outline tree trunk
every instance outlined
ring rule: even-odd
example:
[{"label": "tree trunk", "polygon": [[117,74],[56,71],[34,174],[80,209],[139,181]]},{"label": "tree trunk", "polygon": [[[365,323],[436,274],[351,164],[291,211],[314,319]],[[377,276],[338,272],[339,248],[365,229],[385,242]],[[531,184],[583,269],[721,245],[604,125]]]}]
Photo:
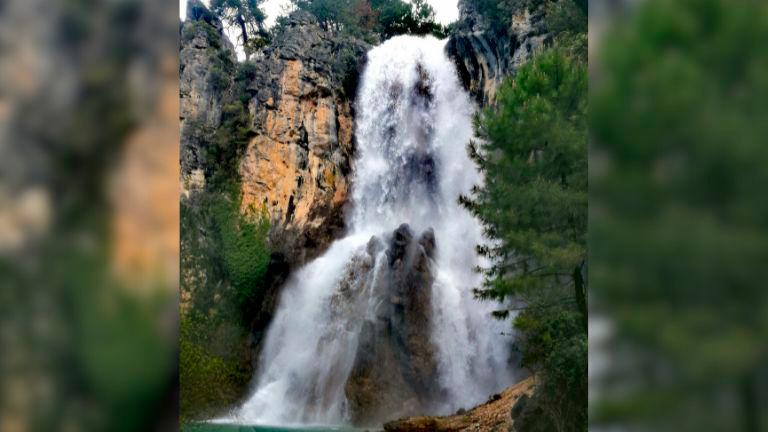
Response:
[{"label": "tree trunk", "polygon": [[250,54],[248,48],[248,37],[245,22],[242,15],[239,13],[237,13],[236,18],[238,24],[240,28],[242,37],[243,45],[243,50],[245,54],[246,60],[250,60],[249,59]]},{"label": "tree trunk", "polygon": [[581,266],[575,266],[572,276],[574,281],[574,293],[576,300],[578,309],[582,317],[582,323],[586,332],[587,329],[588,312],[587,309],[587,297],[581,270]]},{"label": "tree trunk", "polygon": [[744,419],[744,432],[758,432],[761,430],[760,419],[760,411],[757,400],[758,398],[755,379],[756,379],[755,373],[749,373],[742,379],[741,386],[741,394]]}]

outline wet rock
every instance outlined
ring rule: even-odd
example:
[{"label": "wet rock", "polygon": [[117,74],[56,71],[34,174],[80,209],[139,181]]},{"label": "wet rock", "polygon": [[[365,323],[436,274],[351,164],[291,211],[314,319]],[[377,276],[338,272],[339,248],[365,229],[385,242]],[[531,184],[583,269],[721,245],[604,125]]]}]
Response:
[{"label": "wet rock", "polygon": [[380,238],[376,236],[372,236],[366,246],[366,251],[368,255],[372,257],[376,257],[380,251],[384,249],[384,245]]},{"label": "wet rock", "polygon": [[406,256],[407,249],[413,238],[413,233],[408,224],[402,224],[394,231],[392,240],[389,248],[387,251],[387,255],[389,259],[390,266],[395,264],[399,260],[403,260]]},{"label": "wet rock", "polygon": [[[440,386],[437,380],[436,350],[430,339],[431,313],[431,295],[434,278],[430,266],[424,264],[428,259],[424,246],[434,248],[434,233],[431,229],[424,232],[417,239],[409,224],[403,224],[391,233],[384,256],[386,260],[371,288],[374,295],[374,303],[379,305],[375,313],[376,320],[363,323],[355,359],[345,390],[353,423],[376,424],[388,419],[394,413],[400,415],[412,415],[431,409],[429,401],[439,400]],[[370,255],[369,249],[377,250],[383,243],[377,237],[373,237],[367,247],[366,255]]]},{"label": "wet rock", "polygon": [[436,243],[434,231],[432,228],[428,228],[427,230],[423,232],[419,240],[419,243],[428,257],[433,257],[436,246]]}]

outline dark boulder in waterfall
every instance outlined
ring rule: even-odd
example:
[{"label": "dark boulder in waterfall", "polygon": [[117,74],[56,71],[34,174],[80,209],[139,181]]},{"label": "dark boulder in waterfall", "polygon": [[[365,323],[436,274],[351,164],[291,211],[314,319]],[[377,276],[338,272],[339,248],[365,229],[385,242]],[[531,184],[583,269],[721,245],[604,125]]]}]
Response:
[{"label": "dark boulder in waterfall", "polygon": [[428,257],[432,258],[434,254],[436,246],[435,234],[434,233],[434,229],[430,228],[423,232],[419,240],[419,244],[423,247],[425,253]]},{"label": "dark boulder in waterfall", "polygon": [[355,357],[345,389],[353,424],[376,424],[398,415],[412,415],[430,409],[429,403],[438,400],[441,392],[437,379],[436,349],[430,339],[431,295],[434,278],[430,262],[435,250],[435,238],[433,229],[426,230],[417,239],[409,225],[403,224],[391,234],[386,244],[386,249],[382,249],[382,241],[373,236],[367,247],[367,254],[373,261],[384,260],[377,264],[378,270],[371,267],[370,283],[373,294],[370,298],[376,309],[362,325]]}]

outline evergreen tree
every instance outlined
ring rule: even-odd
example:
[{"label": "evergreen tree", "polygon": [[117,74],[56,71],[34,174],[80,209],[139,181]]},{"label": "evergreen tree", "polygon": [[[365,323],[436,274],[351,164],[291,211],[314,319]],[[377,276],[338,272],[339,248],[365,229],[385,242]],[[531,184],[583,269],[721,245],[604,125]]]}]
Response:
[{"label": "evergreen tree", "polygon": [[506,301],[508,308],[493,313],[498,318],[507,318],[515,310],[516,349],[520,355],[521,365],[537,375],[538,385],[533,404],[541,411],[537,419],[540,430],[584,431],[587,424],[587,313],[585,272],[587,212],[587,131],[586,127],[587,87],[586,62],[562,47],[543,52],[519,69],[514,80],[506,82],[498,91],[495,105],[485,110],[477,119],[476,128],[480,141],[470,144],[470,152],[485,176],[485,184],[474,189],[472,196],[460,198],[485,224],[486,232],[493,242],[479,247],[479,252],[491,259],[492,265],[484,270],[485,284],[474,291],[479,298]]},{"label": "evergreen tree", "polygon": [[266,17],[259,7],[263,0],[211,0],[210,7],[211,11],[224,22],[237,28],[240,34],[238,42],[242,47],[248,60],[251,54],[266,44],[267,40],[267,33],[264,28],[264,21]]},{"label": "evergreen tree", "polygon": [[[470,144],[470,151],[486,178],[486,185],[475,189],[473,197],[462,199],[485,224],[489,236],[500,241],[480,248],[481,252],[494,260],[495,264],[486,270],[486,283],[475,292],[481,297],[501,300],[509,296],[535,301],[576,303],[584,321],[586,317],[585,281],[583,276],[586,252],[587,196],[586,71],[583,63],[572,58],[559,49],[553,49],[538,56],[519,70],[514,81],[505,83],[498,92],[495,106],[486,110],[477,121],[477,132],[482,141]],[[562,292],[564,286],[573,287],[567,294]]]},{"label": "evergreen tree", "polygon": [[608,341],[609,353],[619,359],[603,372],[606,379],[601,398],[595,400],[592,421],[646,427],[653,430],[698,430],[763,431],[768,425],[768,348],[768,292],[765,288],[768,250],[768,212],[763,185],[767,184],[768,82],[765,72],[768,61],[768,5],[764,2],[732,2],[725,0],[654,0],[641,3],[631,18],[607,33],[594,64],[597,79],[591,84],[590,127],[594,140],[590,198],[591,281],[597,307],[611,322],[613,338]]},{"label": "evergreen tree", "polygon": [[293,4],[299,9],[312,13],[326,29],[337,29],[359,37],[368,37],[377,34],[386,39],[393,36],[403,34],[430,34],[440,37],[444,37],[445,31],[441,25],[435,22],[435,11],[425,0],[416,0],[412,2],[408,2],[401,0],[293,0]]}]

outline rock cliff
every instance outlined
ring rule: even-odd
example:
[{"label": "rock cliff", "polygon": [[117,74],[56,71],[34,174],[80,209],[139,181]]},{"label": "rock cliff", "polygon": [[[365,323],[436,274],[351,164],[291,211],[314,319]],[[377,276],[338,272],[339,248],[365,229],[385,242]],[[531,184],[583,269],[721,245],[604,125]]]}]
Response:
[{"label": "rock cliff", "polygon": [[180,156],[182,196],[188,196],[191,191],[203,189],[205,182],[205,147],[212,138],[213,133],[220,124],[222,116],[223,97],[227,86],[217,86],[215,74],[219,71],[222,58],[230,63],[237,62],[233,45],[223,34],[223,26],[219,19],[214,17],[199,0],[190,0],[188,7],[186,20],[182,23],[179,59],[180,131]]},{"label": "rock cliff", "polygon": [[508,29],[497,29],[492,27],[483,16],[478,13],[473,3],[467,0],[458,0],[460,17],[455,30],[447,42],[446,52],[454,61],[460,78],[464,86],[473,96],[480,106],[486,106],[493,103],[496,92],[504,77],[511,75],[535,53],[543,47],[547,37],[544,21],[543,11],[539,10],[532,12],[524,9],[513,16],[512,23]]},{"label": "rock cliff", "polygon": [[351,159],[354,151],[352,102],[356,88],[356,82],[368,45],[356,39],[337,35],[323,30],[312,15],[298,12],[290,16],[287,25],[256,62],[255,78],[246,90],[252,95],[248,107],[253,119],[253,136],[242,159],[239,170],[242,182],[243,207],[265,208],[273,224],[272,237],[273,247],[292,263],[301,263],[324,248],[343,227],[343,208],[347,200]]},{"label": "rock cliff", "polygon": [[[352,102],[355,95],[357,80],[369,46],[360,40],[322,29],[313,15],[295,11],[269,46],[254,57],[250,81],[245,86],[245,94],[228,96],[245,101],[252,122],[247,133],[250,138],[244,153],[240,156],[239,169],[243,212],[250,208],[268,213],[272,226],[270,237],[272,249],[292,265],[298,265],[323,250],[343,227],[343,211],[347,198],[351,160],[354,151]],[[237,62],[231,42],[222,36],[222,24],[196,1],[190,4],[187,20],[183,24],[180,56],[181,138],[182,195],[186,196],[205,187],[206,178],[212,167],[206,166],[205,152],[222,120],[225,94],[233,92],[232,79],[221,66]]]}]

